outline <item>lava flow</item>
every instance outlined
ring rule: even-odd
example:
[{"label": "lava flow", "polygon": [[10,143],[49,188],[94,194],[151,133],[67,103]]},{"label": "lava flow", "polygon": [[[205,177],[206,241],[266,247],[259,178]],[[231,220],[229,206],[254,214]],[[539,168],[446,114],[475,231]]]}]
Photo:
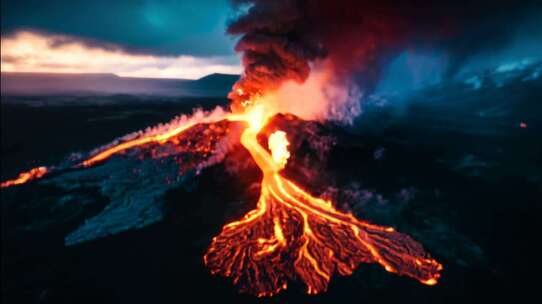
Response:
[{"label": "lava flow", "polygon": [[284,167],[289,156],[286,134],[282,131],[277,131],[268,138],[271,155],[257,142],[257,134],[265,124],[266,116],[262,106],[258,105],[247,115],[249,126],[242,135],[241,143],[248,150],[263,174],[260,197],[256,209],[249,212],[240,220],[225,225],[220,235],[214,238],[204,258],[205,265],[215,274],[232,277],[242,292],[248,292],[260,296],[271,296],[286,288],[289,280],[299,279],[307,285],[307,294],[315,294],[325,291],[332,276],[336,273],[343,275],[350,275],[360,263],[380,263],[387,271],[412,277],[427,285],[436,285],[442,266],[426,254],[421,245],[408,236],[397,232],[393,228],[373,225],[357,219],[353,215],[342,213],[334,208],[332,202],[313,197],[291,181],[280,175],[280,170]]},{"label": "lava flow", "polygon": [[[378,263],[388,272],[412,277],[427,285],[435,285],[440,275],[441,265],[426,254],[422,246],[407,235],[396,232],[393,228],[374,225],[356,218],[351,214],[341,212],[335,209],[332,202],[314,197],[280,174],[289,157],[287,134],[283,131],[276,131],[269,136],[268,142],[270,153],[260,145],[257,139],[258,134],[265,126],[268,119],[277,112],[268,108],[264,98],[258,98],[246,106],[245,111],[239,114],[228,113],[210,114],[171,124],[164,128],[154,129],[146,133],[100,149],[87,159],[72,166],[79,169],[92,166],[107,159],[116,154],[152,143],[180,145],[178,137],[207,123],[206,131],[212,129],[212,123],[225,120],[245,122],[247,126],[240,137],[241,145],[246,148],[263,174],[260,197],[256,208],[237,221],[225,225],[219,235],[214,238],[204,257],[204,263],[212,273],[232,278],[241,291],[260,296],[271,296],[287,288],[288,281],[300,280],[306,284],[308,294],[315,294],[325,291],[333,274],[350,275],[360,263]],[[42,177],[51,170],[40,167],[22,174],[15,180],[3,182],[2,187],[17,185]]]},{"label": "lava flow", "polygon": [[45,167],[36,167],[38,168],[34,168],[29,171],[20,173],[18,177],[15,179],[6,181],[1,183],[0,186],[2,188],[9,187],[15,185],[23,184],[32,180],[38,179],[44,176],[47,172],[47,168]]},{"label": "lava flow", "polygon": [[[244,121],[248,126],[241,135],[241,144],[247,149],[262,172],[261,193],[256,209],[251,211],[240,220],[225,225],[220,235],[214,238],[204,258],[204,263],[212,273],[230,277],[242,292],[247,292],[260,296],[271,296],[287,288],[288,281],[301,280],[306,284],[308,295],[325,291],[333,274],[349,275],[362,263],[379,263],[387,271],[412,277],[428,285],[436,284],[442,266],[426,254],[421,245],[408,236],[397,232],[392,227],[380,227],[357,219],[352,215],[335,210],[332,202],[313,197],[291,181],[281,176],[280,172],[286,164],[289,157],[287,134],[279,130],[269,136],[269,148],[271,154],[258,143],[257,136],[268,120],[275,112],[266,107],[265,99],[260,98],[248,105],[246,111],[240,114],[222,113],[215,115],[208,115],[174,124],[164,129],[152,130],[146,134],[103,148],[87,159],[73,166],[79,168],[89,167],[127,150],[153,143],[164,145],[175,141],[175,137],[194,129],[194,125],[208,124],[221,120]],[[44,176],[49,171],[44,166],[21,174],[17,179],[2,183],[2,188],[24,183]]]}]

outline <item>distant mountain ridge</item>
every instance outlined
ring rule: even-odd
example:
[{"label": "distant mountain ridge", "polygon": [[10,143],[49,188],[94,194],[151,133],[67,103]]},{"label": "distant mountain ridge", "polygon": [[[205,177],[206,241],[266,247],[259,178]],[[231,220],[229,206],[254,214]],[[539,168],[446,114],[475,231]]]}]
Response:
[{"label": "distant mountain ridge", "polygon": [[164,96],[213,97],[226,96],[239,77],[239,75],[213,73],[196,80],[180,79],[142,78],[121,77],[114,74],[100,73],[84,74],[72,73],[35,73],[1,72],[1,95],[55,95],[88,94],[106,95],[117,94],[150,95]]}]

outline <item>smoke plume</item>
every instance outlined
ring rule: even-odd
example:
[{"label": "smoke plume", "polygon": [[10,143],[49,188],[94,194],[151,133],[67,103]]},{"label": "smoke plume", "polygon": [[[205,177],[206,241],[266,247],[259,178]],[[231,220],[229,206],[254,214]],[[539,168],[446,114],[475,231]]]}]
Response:
[{"label": "smoke plume", "polygon": [[[229,24],[228,33],[240,37],[235,50],[241,53],[244,72],[241,78],[235,85],[229,97],[234,101],[233,108],[255,95],[278,91],[286,82],[291,88],[297,86],[302,89],[306,80],[311,76],[311,71],[318,71],[320,81],[325,74],[326,81],[321,83],[320,89],[327,92],[341,90],[343,98],[318,102],[315,116],[331,117],[342,109],[352,110],[352,100],[360,97],[362,92],[370,91],[378,81],[383,64],[399,51],[412,46],[440,47],[448,51],[452,63],[450,74],[468,56],[503,45],[510,38],[511,30],[529,12],[541,10],[536,1],[523,1],[521,7],[516,3],[504,1],[464,1],[458,0],[432,1],[414,0],[410,1],[318,0],[233,0],[233,4],[242,11],[247,11]],[[311,107],[300,94],[296,100],[287,100],[298,107]]]}]

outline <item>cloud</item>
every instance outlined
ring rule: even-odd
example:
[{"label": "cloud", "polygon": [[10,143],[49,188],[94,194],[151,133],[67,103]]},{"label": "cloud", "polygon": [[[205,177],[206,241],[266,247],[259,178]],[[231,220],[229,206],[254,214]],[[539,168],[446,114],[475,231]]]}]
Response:
[{"label": "cloud", "polygon": [[35,72],[58,73],[112,73],[125,77],[176,78],[196,79],[212,73],[240,74],[241,70],[237,58],[225,56],[199,57],[186,55],[176,56],[163,56],[139,54],[131,54],[114,45],[100,46],[78,38],[62,35],[53,35],[29,31],[20,31],[12,35],[1,37],[1,72]]},{"label": "cloud", "polygon": [[9,34],[22,30],[30,29],[95,40],[100,44],[112,43],[131,53],[141,53],[162,56],[192,55],[197,56],[232,56],[235,39],[224,34],[227,19],[232,12],[228,0],[143,0],[100,0],[84,1],[62,0],[41,1],[31,0],[1,0],[0,30],[2,35]]}]

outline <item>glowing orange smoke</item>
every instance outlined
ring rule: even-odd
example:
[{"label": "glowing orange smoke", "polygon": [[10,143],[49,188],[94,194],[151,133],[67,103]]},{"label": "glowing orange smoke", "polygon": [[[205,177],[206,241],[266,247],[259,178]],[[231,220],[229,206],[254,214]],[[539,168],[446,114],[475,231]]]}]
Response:
[{"label": "glowing orange smoke", "polygon": [[29,171],[20,173],[18,177],[15,179],[6,181],[1,183],[0,186],[1,188],[8,187],[25,183],[29,181],[43,177],[47,172],[47,168],[45,167],[36,167],[38,168],[34,168]]},{"label": "glowing orange smoke", "polygon": [[[113,145],[105,147],[74,167],[81,168],[92,166],[118,153],[150,143],[161,145],[170,144],[180,145],[178,138],[181,134],[190,134],[189,130],[195,130],[197,125],[213,123],[221,120],[244,121],[247,125],[240,138],[241,143],[248,151],[263,174],[260,197],[256,208],[237,221],[225,225],[219,235],[214,238],[204,257],[204,263],[212,273],[232,278],[241,291],[261,296],[271,296],[287,288],[288,282],[296,280],[305,283],[308,294],[316,294],[325,291],[333,275],[350,275],[362,263],[379,263],[386,271],[412,277],[427,285],[435,285],[440,275],[441,265],[426,254],[422,246],[407,235],[397,232],[393,228],[374,225],[356,218],[352,215],[335,209],[332,202],[314,197],[280,174],[290,156],[286,131],[276,131],[268,137],[269,152],[261,146],[256,137],[270,117],[279,111],[266,98],[258,97],[243,105],[244,111],[236,113],[213,112],[176,122]],[[22,174],[15,180],[2,183],[2,187],[20,184],[41,177],[48,172],[43,166]],[[205,138],[193,137],[199,141]],[[212,128],[212,124],[204,130]]]}]

